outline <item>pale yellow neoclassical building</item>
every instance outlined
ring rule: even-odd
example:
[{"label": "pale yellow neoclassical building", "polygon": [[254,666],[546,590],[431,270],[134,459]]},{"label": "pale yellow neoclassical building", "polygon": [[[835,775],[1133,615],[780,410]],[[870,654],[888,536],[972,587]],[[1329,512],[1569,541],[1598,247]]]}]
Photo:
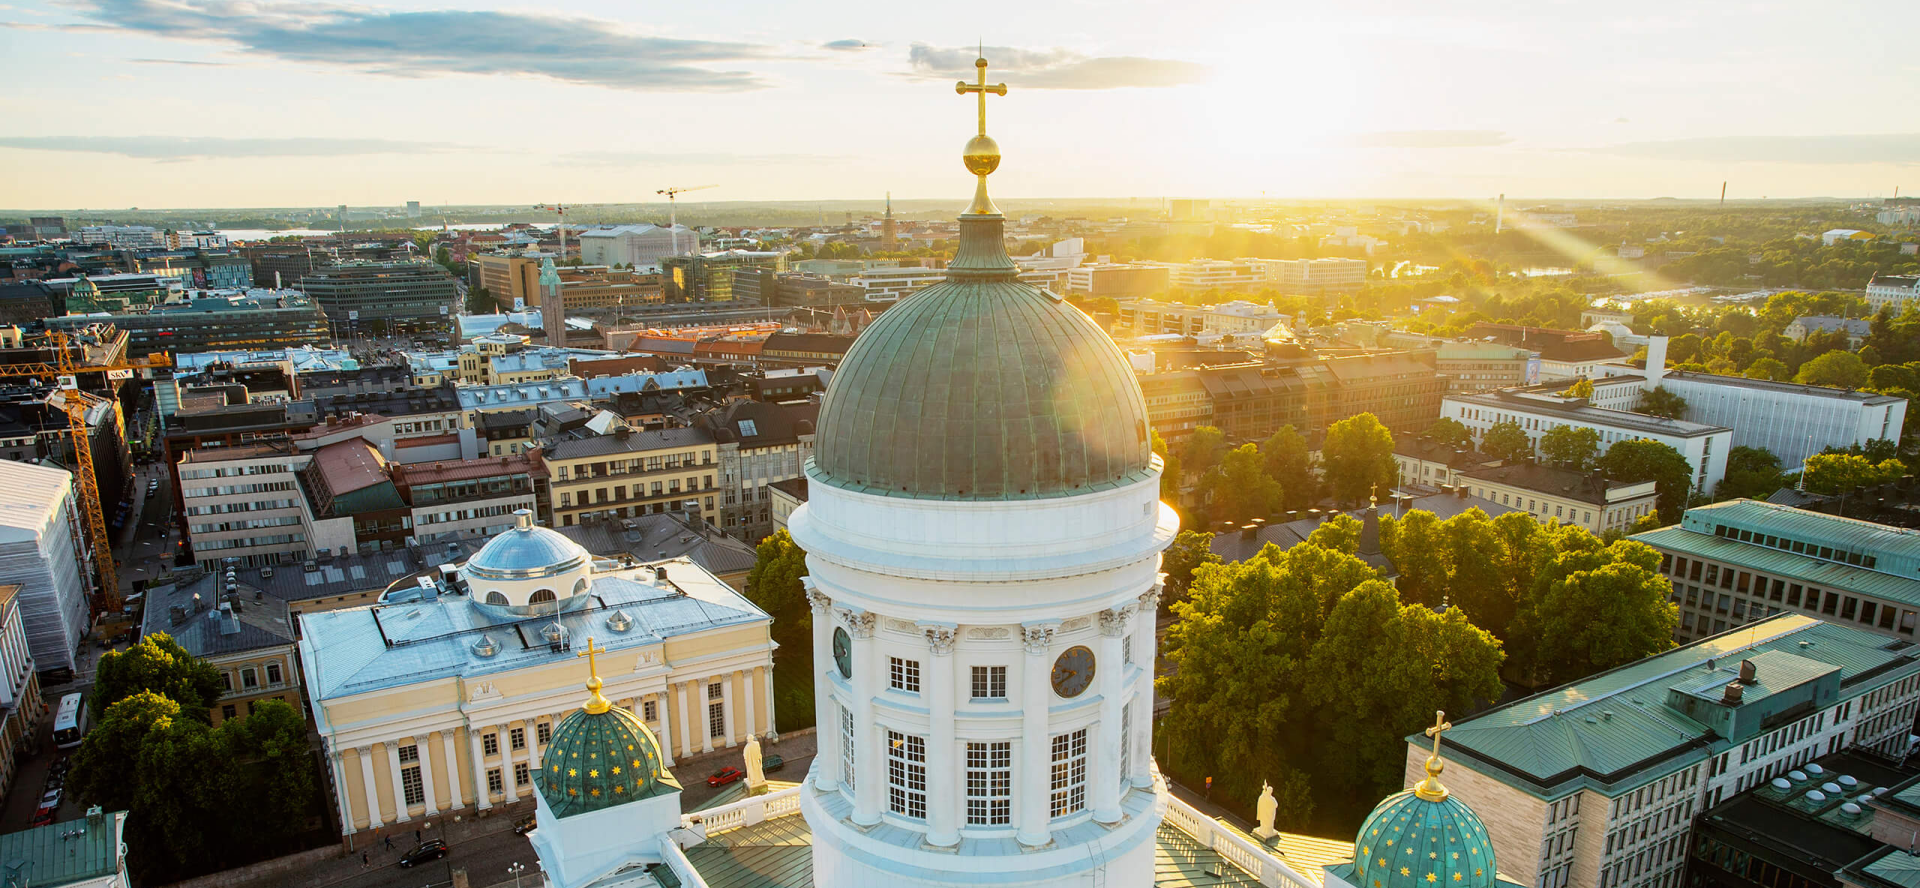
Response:
[{"label": "pale yellow neoclassical building", "polygon": [[556,723],[580,705],[576,652],[594,640],[606,697],[634,713],[659,736],[665,762],[736,745],[773,729],[770,617],[727,584],[685,558],[634,566],[597,559],[563,535],[534,525],[524,511],[515,526],[433,584],[387,594],[380,605],[301,615],[303,669],[316,723],[328,756],[335,799],[346,836],[466,809],[486,810],[532,798],[533,776]]}]

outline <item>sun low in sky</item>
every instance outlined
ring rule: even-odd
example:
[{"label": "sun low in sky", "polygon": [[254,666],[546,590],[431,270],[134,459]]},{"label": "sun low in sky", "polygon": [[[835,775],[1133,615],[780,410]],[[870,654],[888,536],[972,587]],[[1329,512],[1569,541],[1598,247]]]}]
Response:
[{"label": "sun low in sky", "polygon": [[0,70],[9,82],[0,137],[0,202],[14,208],[295,206],[647,201],[664,186],[715,182],[712,201],[966,196],[969,186],[953,155],[974,124],[952,81],[971,76],[977,38],[1012,94],[995,109],[994,133],[1007,155],[995,189],[1001,197],[1543,197],[1715,197],[1724,179],[1732,197],[1877,196],[1920,188],[1920,61],[1897,35],[1920,33],[1920,2],[1629,2],[1617,4],[1369,2],[983,2],[966,4],[966,31],[947,4],[738,2],[725,4],[590,2],[508,5],[490,1],[5,0],[0,6]]}]

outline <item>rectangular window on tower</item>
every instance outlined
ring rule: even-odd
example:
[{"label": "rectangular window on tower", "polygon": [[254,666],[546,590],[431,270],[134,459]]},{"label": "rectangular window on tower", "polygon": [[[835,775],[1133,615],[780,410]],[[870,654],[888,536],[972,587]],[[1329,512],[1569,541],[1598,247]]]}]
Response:
[{"label": "rectangular window on tower", "polygon": [[925,741],[922,737],[889,731],[887,735],[888,743],[888,802],[890,812],[922,820],[926,815],[926,772]]},{"label": "rectangular window on tower", "polygon": [[1079,812],[1085,808],[1085,786],[1087,762],[1087,729],[1052,737],[1050,796],[1050,817],[1060,817]]},{"label": "rectangular window on tower", "polygon": [[1006,666],[972,666],[971,671],[971,698],[976,700],[1005,699],[1007,695],[1006,684]]},{"label": "rectangular window on tower", "polygon": [[846,707],[840,707],[841,763],[842,769],[841,780],[850,790],[855,787],[856,772],[855,767],[855,732],[853,715]]},{"label": "rectangular window on tower", "polygon": [[1131,700],[1123,705],[1121,715],[1121,744],[1119,770],[1119,779],[1123,786],[1128,782],[1132,767],[1132,751],[1133,743],[1131,721]]},{"label": "rectangular window on tower", "polygon": [[967,824],[983,826],[1005,825],[1010,824],[1011,742],[971,743],[967,743]]},{"label": "rectangular window on tower", "polygon": [[911,693],[920,693],[920,665],[918,661],[894,657],[890,657],[890,688]]}]

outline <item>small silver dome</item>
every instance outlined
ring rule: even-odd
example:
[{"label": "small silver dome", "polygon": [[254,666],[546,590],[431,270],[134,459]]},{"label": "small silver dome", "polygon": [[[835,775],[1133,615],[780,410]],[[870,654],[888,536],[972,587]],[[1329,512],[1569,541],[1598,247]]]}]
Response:
[{"label": "small silver dome", "polygon": [[631,629],[633,621],[631,616],[625,610],[617,610],[607,617],[606,623],[609,629],[616,632],[624,633]]},{"label": "small silver dome", "polygon": [[555,576],[577,569],[590,563],[591,555],[582,547],[558,532],[533,525],[531,513],[523,509],[515,512],[516,527],[492,539],[462,567],[463,574],[470,579],[515,580],[536,579]]},{"label": "small silver dome", "polygon": [[483,658],[489,658],[495,656],[498,652],[498,644],[489,636],[483,635],[473,646],[473,654]]}]

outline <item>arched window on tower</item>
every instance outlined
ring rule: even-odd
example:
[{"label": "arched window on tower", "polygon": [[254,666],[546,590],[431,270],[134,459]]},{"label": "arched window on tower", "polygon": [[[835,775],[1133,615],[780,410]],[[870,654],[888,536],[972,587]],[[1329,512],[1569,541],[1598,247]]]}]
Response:
[{"label": "arched window on tower", "polygon": [[529,605],[537,605],[556,601],[556,593],[550,589],[543,589],[535,591],[528,600]]},{"label": "arched window on tower", "polygon": [[505,595],[496,590],[487,592],[486,603],[492,605],[506,605],[511,604]]},{"label": "arched window on tower", "polygon": [[576,596],[586,593],[588,589],[588,584],[587,580],[583,578],[576,581],[572,590],[571,595]]}]

